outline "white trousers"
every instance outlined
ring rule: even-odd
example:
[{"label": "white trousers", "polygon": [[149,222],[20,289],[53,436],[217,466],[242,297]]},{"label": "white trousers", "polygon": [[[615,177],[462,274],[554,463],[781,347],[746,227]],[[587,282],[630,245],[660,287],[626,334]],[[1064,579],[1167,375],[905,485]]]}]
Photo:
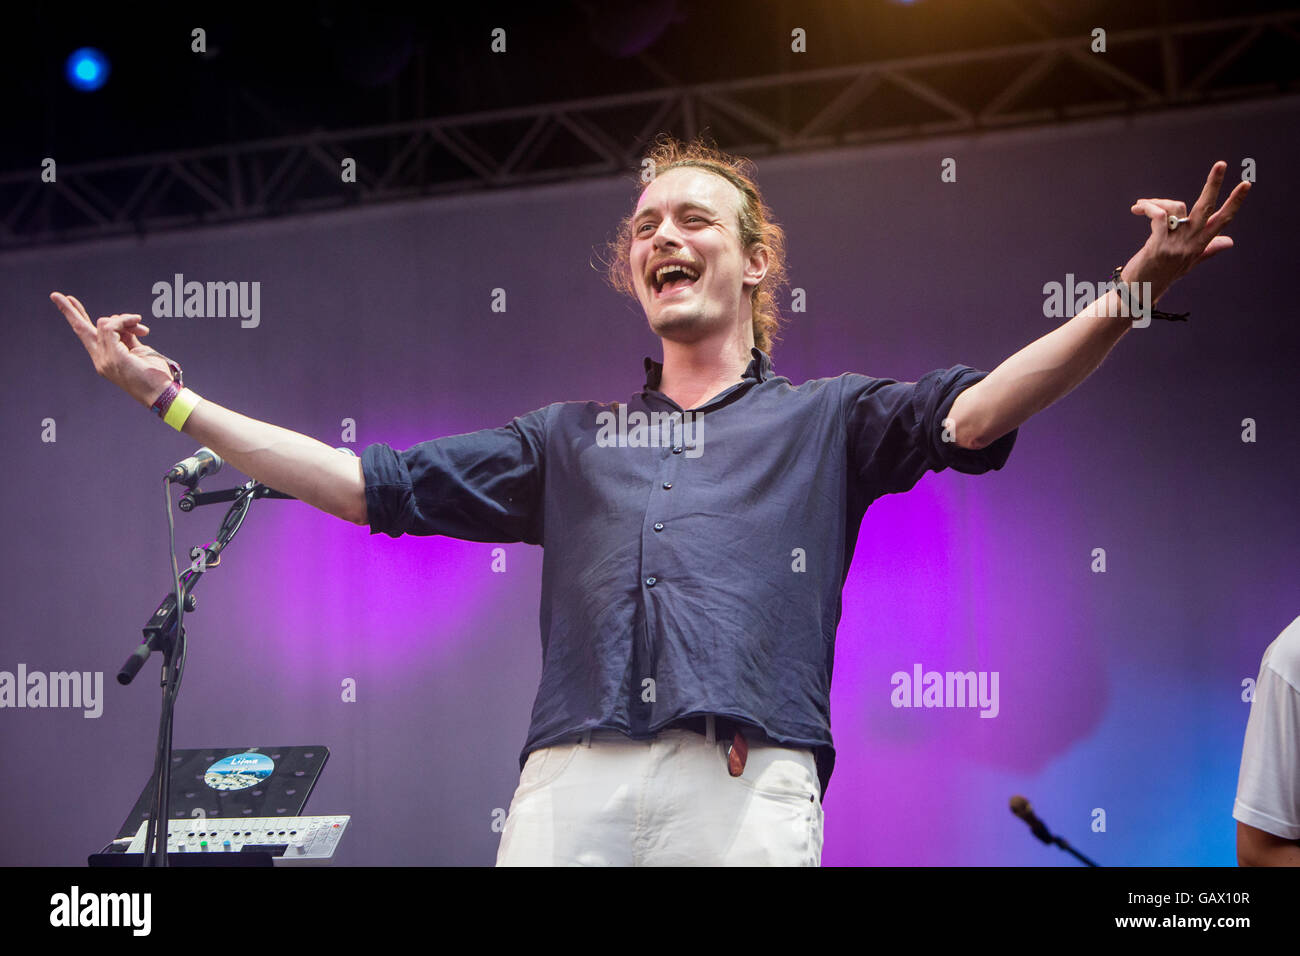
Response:
[{"label": "white trousers", "polygon": [[534,751],[527,759],[507,815],[496,860],[498,866],[604,865],[609,866],[820,866],[824,818],[813,752],[750,739],[747,762],[741,777],[729,776],[726,757],[729,741],[715,740],[713,719],[708,718],[709,736],[678,728],[662,731],[654,740],[636,741],[616,731],[590,731],[579,740]]}]

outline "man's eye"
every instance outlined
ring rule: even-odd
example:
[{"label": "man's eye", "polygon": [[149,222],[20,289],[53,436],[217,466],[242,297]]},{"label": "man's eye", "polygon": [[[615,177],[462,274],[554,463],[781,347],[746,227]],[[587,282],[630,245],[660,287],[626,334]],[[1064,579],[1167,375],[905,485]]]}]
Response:
[{"label": "man's eye", "polygon": [[[647,222],[637,228],[637,233],[642,233],[648,228],[653,228],[655,224]],[[697,216],[691,216],[684,220],[688,222],[697,221],[703,222],[707,221],[703,217]]]}]

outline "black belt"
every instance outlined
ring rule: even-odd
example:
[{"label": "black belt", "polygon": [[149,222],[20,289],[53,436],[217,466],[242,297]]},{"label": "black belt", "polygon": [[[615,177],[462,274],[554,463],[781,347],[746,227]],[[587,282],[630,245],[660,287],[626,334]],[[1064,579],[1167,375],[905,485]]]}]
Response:
[{"label": "black belt", "polygon": [[[725,742],[730,742],[737,731],[750,741],[763,741],[767,739],[766,734],[759,728],[751,724],[720,716],[714,716],[716,739]],[[662,729],[686,729],[707,736],[706,717],[702,715],[674,720]]]}]

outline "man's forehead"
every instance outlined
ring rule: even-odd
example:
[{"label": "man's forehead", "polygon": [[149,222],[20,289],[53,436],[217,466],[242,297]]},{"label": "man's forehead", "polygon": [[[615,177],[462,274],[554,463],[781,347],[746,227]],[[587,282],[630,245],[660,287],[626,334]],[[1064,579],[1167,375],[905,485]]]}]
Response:
[{"label": "man's forehead", "polygon": [[655,178],[642,192],[638,200],[634,217],[663,207],[691,203],[719,213],[724,210],[736,212],[739,199],[736,189],[730,182],[715,174],[699,168],[679,167],[668,170]]}]

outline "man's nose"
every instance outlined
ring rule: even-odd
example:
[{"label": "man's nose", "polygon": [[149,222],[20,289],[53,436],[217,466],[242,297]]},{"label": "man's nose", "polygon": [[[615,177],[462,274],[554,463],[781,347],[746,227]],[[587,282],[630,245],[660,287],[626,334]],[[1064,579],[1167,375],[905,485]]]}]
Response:
[{"label": "man's nose", "polygon": [[677,246],[681,245],[680,238],[675,227],[667,219],[658,226],[653,236],[653,245],[657,251],[669,244]]}]

